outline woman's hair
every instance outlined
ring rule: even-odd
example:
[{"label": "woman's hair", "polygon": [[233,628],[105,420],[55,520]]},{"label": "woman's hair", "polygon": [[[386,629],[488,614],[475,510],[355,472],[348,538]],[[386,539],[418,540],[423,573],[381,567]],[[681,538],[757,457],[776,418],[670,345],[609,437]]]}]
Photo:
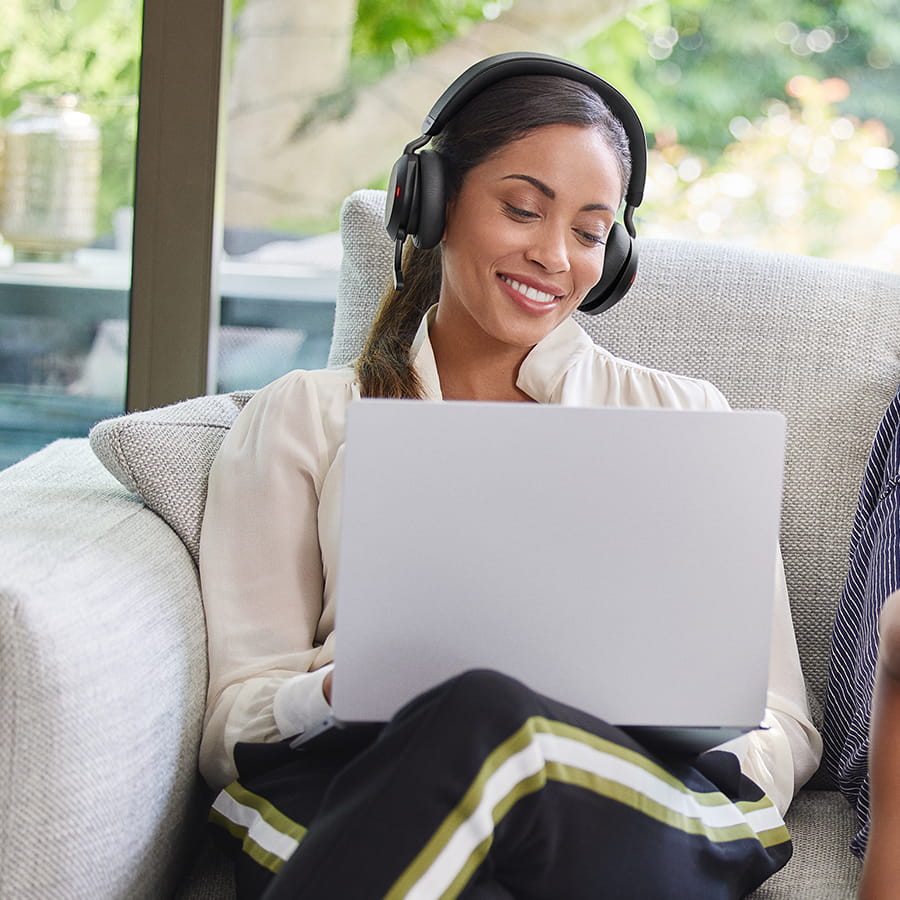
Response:
[{"label": "woman's hair", "polygon": [[[526,75],[506,78],[488,87],[464,105],[432,140],[432,146],[443,158],[448,202],[457,195],[468,172],[507,145],[546,125],[568,124],[598,129],[613,152],[620,170],[623,196],[631,175],[631,156],[626,132],[594,88],[557,75]],[[404,251],[404,289],[389,288],[383,297],[362,352],[355,365],[363,397],[418,398],[421,390],[410,357],[410,347],[425,311],[438,300],[441,284],[441,248],[419,250],[410,241]]]}]

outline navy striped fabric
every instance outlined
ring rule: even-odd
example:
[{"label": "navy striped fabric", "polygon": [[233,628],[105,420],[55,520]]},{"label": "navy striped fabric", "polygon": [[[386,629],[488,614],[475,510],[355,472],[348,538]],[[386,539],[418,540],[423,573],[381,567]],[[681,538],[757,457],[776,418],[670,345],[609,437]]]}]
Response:
[{"label": "navy striped fabric", "polygon": [[857,510],[851,537],[849,569],[834,622],[823,725],[824,763],[839,787],[857,811],[859,829],[850,845],[856,855],[863,856],[868,835],[869,819],[869,784],[867,766],[869,720],[878,646],[878,618],[885,599],[900,586],[900,492],[896,488],[900,475],[900,394],[899,390],[882,419],[873,444],[860,490]]}]

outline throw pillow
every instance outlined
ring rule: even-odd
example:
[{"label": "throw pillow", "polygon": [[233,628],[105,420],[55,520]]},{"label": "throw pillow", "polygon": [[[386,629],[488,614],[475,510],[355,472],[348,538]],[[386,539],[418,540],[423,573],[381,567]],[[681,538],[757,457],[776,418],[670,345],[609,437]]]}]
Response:
[{"label": "throw pillow", "polygon": [[102,421],[90,429],[89,440],[94,453],[111,473],[127,488],[140,496],[147,506],[165,520],[182,540],[196,563],[199,557],[199,538],[206,498],[207,480],[213,459],[228,429],[253,392],[244,391],[196,398],[157,409],[138,412]]}]

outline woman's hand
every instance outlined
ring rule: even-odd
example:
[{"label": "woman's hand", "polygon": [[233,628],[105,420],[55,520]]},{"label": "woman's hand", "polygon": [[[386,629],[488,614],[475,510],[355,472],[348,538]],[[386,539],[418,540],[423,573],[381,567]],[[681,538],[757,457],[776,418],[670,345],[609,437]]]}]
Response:
[{"label": "woman's hand", "polygon": [[322,684],[322,690],[325,698],[329,705],[331,705],[331,695],[333,675],[333,670],[327,673]]}]

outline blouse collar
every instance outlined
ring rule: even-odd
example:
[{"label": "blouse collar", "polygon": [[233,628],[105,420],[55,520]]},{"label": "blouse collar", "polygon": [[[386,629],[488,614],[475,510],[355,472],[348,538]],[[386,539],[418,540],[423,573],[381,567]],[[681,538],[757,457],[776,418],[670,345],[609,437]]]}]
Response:
[{"label": "blouse collar", "polygon": [[[575,363],[593,348],[592,338],[569,316],[536,345],[531,350],[521,365],[516,386],[535,401],[543,403],[558,403],[566,374]],[[424,315],[411,346],[410,356],[421,386],[423,399],[432,400],[442,400],[440,382],[433,350],[428,332],[436,314],[437,305],[433,305]]]}]

